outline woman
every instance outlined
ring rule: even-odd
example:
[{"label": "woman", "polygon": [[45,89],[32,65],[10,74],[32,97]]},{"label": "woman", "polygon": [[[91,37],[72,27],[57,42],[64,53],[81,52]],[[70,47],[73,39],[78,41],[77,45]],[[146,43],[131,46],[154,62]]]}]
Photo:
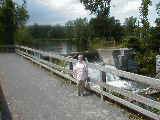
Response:
[{"label": "woman", "polygon": [[73,74],[74,78],[78,80],[77,84],[78,90],[78,96],[84,96],[85,88],[85,83],[88,77],[88,69],[87,65],[83,59],[83,55],[79,55],[78,57],[78,61],[74,67],[73,70]]}]

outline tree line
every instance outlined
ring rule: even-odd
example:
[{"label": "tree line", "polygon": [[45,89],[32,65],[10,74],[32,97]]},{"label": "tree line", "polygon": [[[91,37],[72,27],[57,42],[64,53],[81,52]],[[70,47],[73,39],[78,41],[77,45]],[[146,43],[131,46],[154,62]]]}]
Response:
[{"label": "tree line", "polygon": [[[37,24],[31,25],[21,29],[19,32],[20,32],[21,38],[19,38],[19,42],[31,42],[34,38],[35,40],[36,38],[38,43],[38,39],[43,39],[49,40],[54,39],[68,39],[76,43],[76,42],[79,43],[80,46],[84,46],[84,50],[87,50],[92,42],[92,40],[96,38],[101,38],[98,40],[105,41],[113,41],[113,40],[118,43],[120,43],[124,34],[124,26],[121,25],[119,20],[118,20],[113,17],[106,17],[105,19],[101,19],[93,18],[89,20],[88,20],[85,18],[78,18],[75,20],[69,21],[64,24],[66,25],[53,25],[55,26],[47,25],[39,25]],[[30,39],[28,39],[26,41],[26,37]]]}]

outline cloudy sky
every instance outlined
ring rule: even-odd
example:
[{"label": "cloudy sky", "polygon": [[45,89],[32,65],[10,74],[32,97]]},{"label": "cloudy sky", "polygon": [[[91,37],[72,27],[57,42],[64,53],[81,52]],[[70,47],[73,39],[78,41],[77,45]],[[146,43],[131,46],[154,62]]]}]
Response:
[{"label": "cloudy sky", "polygon": [[[32,24],[36,23],[41,24],[53,24],[51,25],[58,24],[63,24],[69,20],[73,20],[77,18],[78,17],[86,17],[89,19],[94,16],[89,15],[89,11],[86,11],[81,3],[79,1],[81,0],[27,0],[27,10],[29,11],[30,17],[28,24]],[[111,16],[114,16],[122,22],[120,23],[123,23],[125,18],[132,16],[138,17],[139,19],[139,9],[141,2],[141,0],[112,0],[111,5],[112,3],[111,12]],[[152,25],[154,25],[154,22],[157,16],[156,14],[155,7],[158,2],[160,2],[160,0],[152,0],[153,2],[151,7],[150,8],[150,12],[149,19]],[[18,1],[20,3],[21,0],[15,0]]]}]

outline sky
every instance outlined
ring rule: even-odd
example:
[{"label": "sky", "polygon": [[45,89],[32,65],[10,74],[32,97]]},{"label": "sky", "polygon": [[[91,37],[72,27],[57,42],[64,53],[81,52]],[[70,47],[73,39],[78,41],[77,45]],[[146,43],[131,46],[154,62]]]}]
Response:
[{"label": "sky", "polygon": [[[89,19],[94,16],[89,14],[91,13],[83,8],[85,7],[79,2],[81,0],[27,0],[27,9],[29,13],[30,17],[27,24],[29,24],[30,25],[35,23],[45,25],[51,24],[50,25],[60,24],[64,24],[69,20],[73,20],[80,17],[86,17]],[[125,18],[132,16],[139,18],[139,8],[141,4],[141,0],[112,0],[111,5],[111,11],[110,16],[113,16],[121,21],[121,23],[124,23]],[[160,0],[152,0],[152,5],[149,9],[149,20],[152,26],[153,25],[154,27],[155,23],[154,22],[157,17],[156,10],[156,5]],[[21,0],[14,0],[17,2],[20,4],[21,4]]]}]

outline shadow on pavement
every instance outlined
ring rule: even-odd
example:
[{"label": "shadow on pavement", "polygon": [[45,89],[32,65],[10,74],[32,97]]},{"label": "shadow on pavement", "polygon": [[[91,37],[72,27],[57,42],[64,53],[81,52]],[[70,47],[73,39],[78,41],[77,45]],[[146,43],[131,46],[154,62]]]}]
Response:
[{"label": "shadow on pavement", "polygon": [[12,120],[11,112],[10,111],[6,100],[1,86],[0,84],[0,120]]}]

